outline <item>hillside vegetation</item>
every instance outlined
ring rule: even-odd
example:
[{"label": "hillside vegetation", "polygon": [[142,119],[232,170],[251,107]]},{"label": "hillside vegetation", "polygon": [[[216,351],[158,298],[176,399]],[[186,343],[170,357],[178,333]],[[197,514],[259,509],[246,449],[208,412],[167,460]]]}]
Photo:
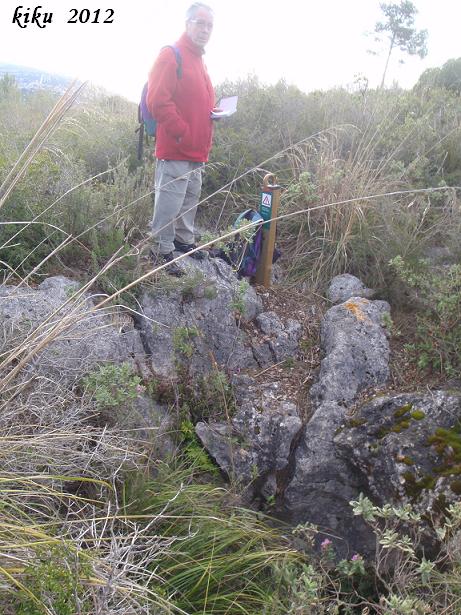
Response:
[{"label": "hillside vegetation", "polygon": [[[176,414],[175,453],[165,462],[100,417],[130,400],[145,383],[126,367],[100,370],[70,390],[43,377],[39,390],[30,394],[27,368],[28,341],[47,346],[37,332],[20,332],[15,348],[5,344],[7,323],[0,339],[0,435],[2,446],[0,485],[0,609],[5,615],[176,614],[320,615],[325,614],[402,615],[461,612],[460,539],[461,507],[454,504],[436,524],[443,546],[431,562],[417,548],[421,518],[409,509],[378,508],[365,498],[354,503],[354,512],[372,526],[377,538],[377,559],[368,563],[359,553],[338,562],[327,539],[316,549],[317,528],[307,525],[290,528],[244,506],[234,485],[225,483],[197,441],[183,399],[169,399]],[[217,95],[239,94],[239,112],[216,126],[213,156],[206,168],[199,222],[204,238],[219,238],[245,207],[258,207],[262,176],[274,172],[283,188],[278,235],[282,276],[274,292],[306,291],[322,297],[332,276],[346,272],[356,275],[399,309],[389,330],[404,351],[410,373],[420,380],[461,378],[461,262],[460,258],[461,104],[459,89],[448,86],[441,71],[423,75],[414,90],[389,89],[371,90],[361,83],[351,88],[306,94],[283,82],[267,87],[254,77],[219,85]],[[136,106],[120,98],[95,92],[84,92],[66,113],[56,109],[42,126],[58,98],[47,91],[23,93],[8,75],[0,81],[0,286],[27,284],[33,287],[47,276],[61,274],[78,281],[82,287],[136,311],[139,284],[120,295],[116,293],[148,272],[149,224],[152,213],[152,144],[144,148],[144,160],[137,161]],[[43,138],[22,171],[16,165],[41,126]],[[222,383],[217,382],[209,408],[224,396]],[[442,249],[445,261],[435,268],[431,255]]]}]

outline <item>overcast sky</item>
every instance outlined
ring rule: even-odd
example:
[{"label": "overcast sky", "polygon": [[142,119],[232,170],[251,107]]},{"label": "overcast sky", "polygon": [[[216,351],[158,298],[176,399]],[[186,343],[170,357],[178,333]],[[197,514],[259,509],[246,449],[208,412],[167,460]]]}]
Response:
[{"label": "overcast sky", "polygon": [[[367,53],[367,49],[374,47],[373,37],[365,34],[373,31],[376,22],[380,17],[379,0],[264,0],[208,0],[215,12],[215,27],[205,58],[214,84],[255,73],[264,83],[272,83],[282,78],[306,91],[351,85],[358,74],[367,77],[371,85],[379,85],[385,61],[385,53],[374,57]],[[136,101],[150,67],[160,47],[175,42],[184,29],[184,14],[190,3],[182,0],[55,0],[19,5],[17,0],[0,0],[0,62],[24,65],[88,80]],[[397,80],[404,87],[411,87],[425,68],[439,66],[451,58],[461,57],[461,2],[457,0],[413,0],[419,11],[416,27],[429,30],[427,59],[408,58],[404,65],[399,64],[396,57],[389,70],[387,83]],[[53,22],[42,29],[32,24],[23,30],[11,22],[17,6],[32,10],[41,5],[41,12],[53,13]],[[71,9],[90,9],[94,20],[96,10],[100,9],[99,20],[108,17],[107,9],[114,9],[113,23],[67,24]]]}]

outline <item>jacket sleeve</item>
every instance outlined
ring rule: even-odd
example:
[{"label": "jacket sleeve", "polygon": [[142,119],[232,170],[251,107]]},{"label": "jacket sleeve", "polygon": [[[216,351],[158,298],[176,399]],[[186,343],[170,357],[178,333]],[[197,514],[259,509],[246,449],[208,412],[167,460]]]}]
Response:
[{"label": "jacket sleeve", "polygon": [[170,134],[177,139],[183,137],[187,130],[187,124],[181,117],[173,98],[178,81],[177,70],[177,64],[174,51],[170,48],[164,48],[160,53],[149,74],[148,81],[147,105],[151,114],[165,129]]}]

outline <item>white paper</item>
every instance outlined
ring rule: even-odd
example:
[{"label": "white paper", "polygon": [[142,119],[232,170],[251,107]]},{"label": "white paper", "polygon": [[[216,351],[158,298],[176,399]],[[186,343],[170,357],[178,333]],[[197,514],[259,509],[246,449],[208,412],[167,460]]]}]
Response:
[{"label": "white paper", "polygon": [[223,97],[216,106],[219,111],[211,111],[211,119],[216,119],[224,117],[228,117],[235,113],[237,109],[238,96]]}]

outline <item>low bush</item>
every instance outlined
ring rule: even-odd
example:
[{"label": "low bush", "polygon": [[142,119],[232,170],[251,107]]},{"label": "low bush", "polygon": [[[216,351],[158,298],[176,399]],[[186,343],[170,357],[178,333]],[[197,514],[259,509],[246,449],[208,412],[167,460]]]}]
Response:
[{"label": "low bush", "polygon": [[413,264],[404,260],[401,256],[397,256],[391,261],[390,265],[400,280],[406,284],[412,292],[411,296],[417,310],[416,316],[415,341],[407,346],[412,356],[420,369],[430,368],[449,377],[460,377],[461,370],[461,265],[454,265],[446,267],[431,268],[426,261],[420,260]]}]

